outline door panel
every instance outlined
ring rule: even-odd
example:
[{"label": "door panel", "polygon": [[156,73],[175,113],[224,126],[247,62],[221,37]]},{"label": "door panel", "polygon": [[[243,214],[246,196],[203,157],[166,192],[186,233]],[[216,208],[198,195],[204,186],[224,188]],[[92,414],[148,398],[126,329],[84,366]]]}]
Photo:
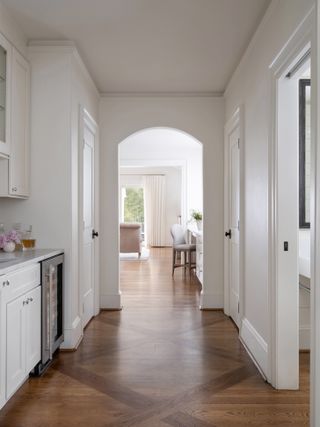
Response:
[{"label": "door panel", "polygon": [[11,140],[11,150],[10,173],[9,194],[16,196],[28,196],[29,192],[29,125],[30,95],[29,91],[30,87],[30,66],[26,60],[13,48],[12,61],[12,103],[11,107],[12,115]]},{"label": "door panel", "polygon": [[83,311],[83,327],[85,327],[94,314],[94,241],[92,237],[92,232],[94,229],[94,147],[95,135],[85,123],[84,128],[83,153],[83,232],[82,263],[82,289]]},{"label": "door panel", "polygon": [[240,323],[239,314],[239,232],[239,214],[240,174],[239,137],[239,129],[237,126],[229,136],[229,205],[229,228],[231,231],[231,238],[229,244],[229,258],[230,264],[229,268],[230,288],[230,315],[239,328]]},{"label": "door panel", "polygon": [[41,287],[39,286],[28,293],[26,297],[29,301],[26,307],[26,372],[29,373],[41,359]]}]

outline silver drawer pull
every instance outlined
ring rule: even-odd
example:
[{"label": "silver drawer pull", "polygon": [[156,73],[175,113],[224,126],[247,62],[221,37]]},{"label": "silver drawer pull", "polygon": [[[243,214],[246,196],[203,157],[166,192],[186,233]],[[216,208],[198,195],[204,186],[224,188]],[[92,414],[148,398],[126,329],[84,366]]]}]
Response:
[{"label": "silver drawer pull", "polygon": [[7,286],[11,285],[10,284],[9,280],[5,280],[7,281],[4,281],[2,285],[3,287]]}]

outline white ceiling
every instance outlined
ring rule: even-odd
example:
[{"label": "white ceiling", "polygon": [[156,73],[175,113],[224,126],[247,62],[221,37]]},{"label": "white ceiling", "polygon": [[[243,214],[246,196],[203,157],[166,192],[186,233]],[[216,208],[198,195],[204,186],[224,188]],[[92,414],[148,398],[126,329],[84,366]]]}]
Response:
[{"label": "white ceiling", "polygon": [[270,1],[266,0],[1,0],[10,10],[24,32],[28,39],[69,39],[75,42],[100,92],[223,92],[230,78],[264,13]]}]

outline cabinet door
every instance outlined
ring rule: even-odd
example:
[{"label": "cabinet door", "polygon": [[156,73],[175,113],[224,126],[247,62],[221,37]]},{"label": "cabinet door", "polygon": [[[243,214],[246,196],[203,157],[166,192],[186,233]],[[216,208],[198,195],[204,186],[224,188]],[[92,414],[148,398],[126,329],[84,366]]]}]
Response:
[{"label": "cabinet door", "polygon": [[25,307],[26,313],[26,373],[28,374],[35,366],[39,362],[41,358],[41,287],[39,286],[26,294],[26,298],[28,303]]},{"label": "cabinet door", "polygon": [[24,295],[7,304],[7,323],[6,327],[7,337],[6,362],[6,395],[7,399],[12,395],[24,379],[26,374],[25,363],[26,358],[25,355],[25,348],[26,340],[25,342],[26,321],[26,312],[25,308],[26,304],[26,296]]},{"label": "cabinet door", "polygon": [[29,195],[29,158],[30,152],[29,142],[30,136],[29,136],[30,92],[30,67],[28,63],[14,47],[12,53],[12,84],[11,107],[11,141],[9,167],[9,194],[13,196],[18,196],[25,197]]},{"label": "cabinet door", "polygon": [[11,60],[12,48],[9,42],[0,34],[0,153],[9,156],[10,152],[10,131],[11,129],[10,122],[11,114],[10,116],[11,86]]},{"label": "cabinet door", "polygon": [[5,403],[6,399],[5,389],[6,385],[6,326],[6,307],[3,298],[2,289],[3,283],[6,279],[6,276],[2,276],[0,284],[0,410]]}]

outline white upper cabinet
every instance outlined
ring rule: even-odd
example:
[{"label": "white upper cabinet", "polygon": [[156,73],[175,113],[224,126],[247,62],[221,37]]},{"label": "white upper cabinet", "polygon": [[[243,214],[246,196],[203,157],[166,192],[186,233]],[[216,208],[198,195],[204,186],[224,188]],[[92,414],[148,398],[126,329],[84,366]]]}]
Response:
[{"label": "white upper cabinet", "polygon": [[0,153],[5,156],[10,156],[10,141],[11,137],[10,133],[11,127],[10,121],[11,83],[11,65],[12,47],[10,43],[0,33]]},{"label": "white upper cabinet", "polygon": [[31,79],[30,66],[27,60],[0,34],[0,197],[28,198],[29,194],[29,185],[30,143],[30,81]]},{"label": "white upper cabinet", "polygon": [[30,120],[29,116],[30,108],[30,65],[17,50],[13,47],[12,56],[12,79],[11,102],[11,141],[9,167],[9,195],[16,196],[25,197],[29,195],[29,154],[30,150],[29,143],[29,126]]}]

